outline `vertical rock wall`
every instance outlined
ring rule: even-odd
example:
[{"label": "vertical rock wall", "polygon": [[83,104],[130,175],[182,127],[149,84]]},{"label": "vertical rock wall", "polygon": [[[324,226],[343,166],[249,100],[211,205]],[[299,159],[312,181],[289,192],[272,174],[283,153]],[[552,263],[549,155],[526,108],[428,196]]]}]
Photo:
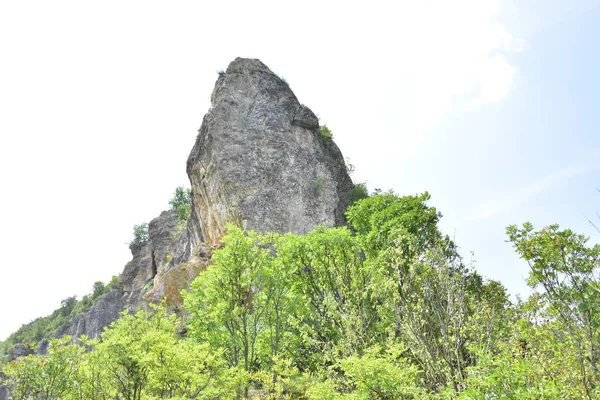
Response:
[{"label": "vertical rock wall", "polygon": [[332,140],[320,136],[318,119],[308,108],[300,104],[286,82],[273,73],[259,60],[237,58],[220,76],[213,91],[211,108],[204,118],[194,147],[188,159],[187,170],[192,185],[193,199],[193,219],[196,223],[193,236],[215,245],[224,233],[226,222],[234,222],[246,228],[258,231],[290,232],[304,234],[320,224],[331,227],[343,223],[345,210],[351,199],[352,183],[346,171],[343,156]]},{"label": "vertical rock wall", "polygon": [[[353,184],[347,173],[342,154],[331,138],[321,137],[318,119],[312,111],[300,103],[286,83],[259,60],[236,58],[218,78],[212,96],[211,108],[204,118],[195,143],[187,162],[187,169],[192,189],[192,208],[187,223],[180,223],[174,210],[164,212],[149,223],[149,239],[145,244],[131,246],[133,258],[125,267],[120,277],[120,287],[98,298],[90,310],[75,317],[70,326],[56,334],[97,338],[104,328],[117,319],[121,310],[138,308],[166,299],[167,304],[176,309],[181,305],[181,293],[210,261],[211,249],[218,245],[229,221],[255,231],[304,234],[320,224],[330,227],[344,223],[344,213],[351,200]],[[6,395],[7,388],[0,386],[0,399]]]}]

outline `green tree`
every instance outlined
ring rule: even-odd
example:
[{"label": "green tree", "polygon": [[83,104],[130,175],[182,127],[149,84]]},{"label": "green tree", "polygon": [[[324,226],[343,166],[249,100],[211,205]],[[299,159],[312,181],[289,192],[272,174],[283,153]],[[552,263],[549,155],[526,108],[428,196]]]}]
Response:
[{"label": "green tree", "polygon": [[352,203],[368,198],[369,196],[367,188],[366,183],[358,183],[353,186],[352,191]]},{"label": "green tree", "polygon": [[123,313],[121,318],[104,331],[101,340],[89,340],[83,336],[79,339],[86,347],[70,343],[71,338],[67,336],[52,340],[47,354],[22,357],[1,368],[7,377],[8,384],[13,386],[13,399],[58,399],[73,400],[77,399],[106,400],[119,398],[128,400],[189,398],[204,399],[231,398],[243,378],[236,370],[229,371],[225,368],[221,352],[217,349],[210,349],[207,343],[202,344],[180,338],[176,331],[182,324],[174,315],[168,315],[164,306],[157,306],[150,312],[142,310],[134,314]]},{"label": "green tree", "polygon": [[12,398],[16,400],[25,399],[76,399],[78,376],[83,348],[74,344],[70,344],[71,336],[64,336],[63,338],[51,340],[47,355],[29,355],[13,361],[3,367],[2,371],[8,378],[8,383],[13,386]]},{"label": "green tree", "polygon": [[[103,333],[101,342],[87,342],[93,346],[87,366],[88,381],[97,382],[95,386],[88,389],[97,393],[100,388],[129,400],[137,400],[147,398],[217,398],[228,391],[228,386],[222,375],[223,370],[220,351],[208,349],[208,344],[199,344],[192,341],[183,341],[177,336],[176,329],[181,325],[176,316],[167,314],[165,306],[157,306],[152,312],[141,310],[134,315],[125,313]],[[99,364],[101,369],[96,369]]]},{"label": "green tree", "polygon": [[587,246],[587,237],[575,233],[568,229],[561,231],[558,225],[551,225],[538,231],[529,223],[525,223],[522,228],[512,225],[506,229],[510,241],[519,255],[528,262],[530,269],[528,284],[534,289],[541,289],[539,296],[540,301],[539,316],[556,322],[561,329],[557,330],[558,336],[564,331],[576,344],[582,386],[587,397],[593,398],[600,388],[600,245]]},{"label": "green tree", "polygon": [[176,211],[180,221],[185,221],[188,217],[190,212],[191,202],[191,190],[180,186],[176,188],[175,192],[169,203],[171,205],[172,209]]},{"label": "green tree", "polygon": [[[294,326],[295,317],[300,313],[300,308],[301,297],[294,286],[296,279],[295,271],[291,265],[287,263],[284,258],[274,255],[264,267],[264,282],[261,291],[266,302],[265,315],[265,326],[258,338],[261,349],[260,357],[262,365],[272,366],[275,359],[281,360],[283,356],[286,360],[294,355],[293,351],[297,348],[300,341]],[[277,251],[286,242],[290,235],[283,236],[272,234],[265,237],[261,245],[273,248]]]},{"label": "green tree", "polygon": [[363,241],[365,246],[365,250],[372,255],[382,249],[394,244],[398,235],[409,235],[415,239],[414,243],[416,246],[415,251],[419,252],[443,238],[443,236],[438,229],[437,224],[442,215],[436,209],[425,204],[430,198],[428,192],[418,196],[399,196],[391,192],[377,194],[354,203],[346,213],[350,226]]},{"label": "green tree", "polygon": [[[380,258],[380,268],[376,271],[380,297],[384,300],[382,314],[386,326],[395,327],[394,336],[404,342],[424,373],[429,387],[433,390],[439,390],[449,382],[458,390],[465,375],[466,368],[470,365],[467,344],[466,332],[469,315],[468,295],[463,275],[457,272],[445,255],[445,249],[431,248],[417,256],[405,251],[405,246],[389,247]],[[398,242],[406,240],[399,236]]]},{"label": "green tree", "polygon": [[133,232],[133,239],[130,244],[137,245],[137,246],[145,244],[148,241],[149,237],[149,227],[148,223],[144,223],[139,225],[134,225]]},{"label": "green tree", "polygon": [[401,355],[407,350],[400,346],[395,345],[389,347],[386,352],[378,346],[368,349],[361,357],[354,355],[339,361],[339,366],[344,373],[344,381],[343,385],[346,391],[353,391],[352,398],[359,399],[380,399],[384,400],[417,399],[424,399],[428,393],[419,385],[420,377],[420,372],[416,366],[410,363],[408,359]]},{"label": "green tree", "polygon": [[62,315],[65,316],[69,316],[77,304],[77,296],[71,296],[61,301],[61,306],[60,310]]},{"label": "green tree", "polygon": [[371,288],[370,298],[378,317],[373,319],[380,345],[384,345],[386,337],[405,344],[411,356],[425,375],[428,388],[438,390],[449,384],[458,392],[463,386],[467,368],[475,362],[474,357],[468,347],[479,344],[486,348],[492,348],[504,332],[495,324],[504,317],[507,298],[504,288],[497,282],[484,282],[482,278],[465,266],[453,242],[439,231],[437,224],[441,215],[433,208],[428,206],[429,195],[399,197],[391,192],[383,194],[376,194],[353,205],[347,212],[348,219],[366,256],[363,269],[371,281],[362,286],[365,293]]},{"label": "green tree", "polygon": [[319,228],[303,236],[287,235],[278,242],[276,247],[278,258],[294,272],[294,292],[300,296],[299,308],[294,312],[293,323],[299,336],[305,341],[303,347],[297,348],[294,358],[306,367],[313,357],[320,364],[333,362],[341,357],[359,352],[373,344],[377,316],[372,292],[371,277],[364,264],[363,252],[356,237],[346,228]]},{"label": "green tree", "polygon": [[274,259],[269,250],[258,246],[266,239],[252,232],[246,235],[239,229],[230,224],[227,235],[222,239],[226,246],[213,254],[213,263],[194,280],[188,293],[184,294],[184,304],[191,315],[190,324],[191,333],[196,339],[210,343],[215,348],[225,349],[225,356],[230,366],[242,366],[246,372],[257,370],[259,359],[257,340],[266,328],[267,309],[271,300],[270,291],[265,289],[269,284],[268,270]]},{"label": "green tree", "polygon": [[78,398],[82,399],[97,400],[107,400],[115,398],[117,393],[116,389],[111,386],[111,378],[107,367],[109,358],[106,352],[95,348],[99,341],[98,339],[89,341],[87,337],[83,336],[78,339],[87,348],[92,350],[83,355],[79,377],[79,394]]},{"label": "green tree", "polygon": [[336,361],[335,366],[329,369],[327,377],[319,382],[312,379],[307,382],[304,396],[311,400],[320,400],[324,399],[337,400],[381,399],[385,400],[408,399],[422,399],[429,398],[427,391],[420,385],[421,377],[420,371],[410,360],[403,356],[406,350],[401,345],[393,344],[384,349],[378,346],[367,349],[362,356],[354,355]]},{"label": "green tree", "polygon": [[[478,363],[468,368],[466,388],[460,395],[450,397],[470,400],[491,398],[496,399],[581,399],[585,392],[581,386],[576,345],[555,322],[538,320],[539,305],[539,296],[533,295],[527,302],[519,304],[511,310],[511,317],[506,324],[509,334],[502,339],[494,349],[475,349]],[[564,332],[556,336],[557,330]]]},{"label": "green tree", "polygon": [[105,290],[106,288],[103,282],[99,281],[98,281],[93,284],[92,295],[92,299],[95,299],[105,293]]}]

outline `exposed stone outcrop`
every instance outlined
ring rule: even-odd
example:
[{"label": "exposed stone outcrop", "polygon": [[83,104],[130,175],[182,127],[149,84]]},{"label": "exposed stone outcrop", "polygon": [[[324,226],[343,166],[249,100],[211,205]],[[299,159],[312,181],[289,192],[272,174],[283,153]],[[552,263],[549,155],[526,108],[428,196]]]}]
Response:
[{"label": "exposed stone outcrop", "polygon": [[26,356],[33,354],[35,354],[35,349],[28,345],[18,344],[10,351],[9,359],[12,360],[18,359],[18,358]]},{"label": "exposed stone outcrop", "polygon": [[[174,210],[164,212],[149,223],[149,239],[143,244],[138,245],[134,244],[130,245],[133,258],[126,266],[120,278],[124,305],[131,310],[144,305],[149,302],[155,302],[168,294],[165,286],[170,286],[164,275],[172,275],[172,270],[189,261],[190,257],[189,243],[186,224],[182,224]],[[186,288],[187,280],[179,283],[179,290]],[[157,285],[160,281],[163,285]]]},{"label": "exposed stone outcrop", "polygon": [[[98,338],[101,334],[104,328],[118,319],[122,310],[124,305],[123,300],[123,293],[121,289],[116,288],[101,296],[95,301],[91,309],[74,317],[70,325],[66,330],[57,333],[57,338],[68,334],[75,339],[85,334],[88,338]],[[41,353],[45,353],[47,343],[43,343],[39,350]]]},{"label": "exposed stone outcrop", "polygon": [[260,60],[239,58],[233,61],[217,81],[212,97],[212,104],[202,123],[195,145],[188,159],[187,170],[192,185],[194,218],[193,237],[215,245],[224,233],[226,222],[233,222],[251,230],[264,231],[306,233],[318,225],[334,226],[343,223],[345,210],[351,199],[352,183],[346,171],[342,154],[332,140],[320,136],[318,119],[312,111],[300,104],[286,82],[273,73]]},{"label": "exposed stone outcrop", "polygon": [[[186,254],[187,236],[187,230],[185,224],[181,224],[175,212],[172,210],[163,212],[149,223],[149,238],[144,244],[130,244],[132,259],[125,267],[120,276],[119,287],[114,289],[95,300],[91,309],[74,317],[69,327],[57,333],[57,337],[68,335],[77,338],[84,334],[91,338],[98,338],[105,327],[117,320],[124,309],[134,310],[141,307],[146,307],[148,303],[157,302],[166,295],[164,290],[173,285],[162,276],[173,274],[170,270],[180,268],[188,258]],[[177,282],[178,289],[172,289],[179,296],[180,288],[184,288],[191,279]],[[39,353],[45,353],[45,343],[41,343]],[[180,300],[180,296],[173,301]],[[163,284],[157,285],[157,281]]]},{"label": "exposed stone outcrop", "polygon": [[[163,212],[149,223],[148,240],[141,244],[130,244],[132,259],[125,267],[120,277],[119,287],[96,299],[91,309],[76,316],[68,327],[57,333],[57,337],[68,335],[77,338],[84,334],[91,338],[98,338],[105,327],[117,320],[124,309],[134,310],[147,307],[151,303],[159,303],[163,298],[172,309],[178,309],[182,303],[181,290],[186,289],[199,272],[205,268],[208,260],[204,246],[200,244],[196,245],[193,253],[190,246],[187,223],[180,221],[174,209]],[[45,353],[47,343],[40,343],[39,353]]]},{"label": "exposed stone outcrop", "polygon": [[204,118],[195,143],[187,162],[187,171],[192,187],[191,213],[186,223],[181,223],[174,210],[164,212],[149,223],[149,239],[144,243],[130,246],[133,257],[121,274],[119,287],[98,298],[90,310],[75,317],[70,326],[57,334],[97,338],[104,328],[117,319],[123,309],[133,310],[165,299],[169,306],[176,309],[181,305],[181,290],[188,288],[190,283],[209,264],[212,249],[218,245],[229,221],[254,231],[304,234],[320,224],[330,227],[344,223],[344,213],[351,200],[353,184],[347,173],[342,154],[332,140],[320,134],[318,119],[312,111],[300,103],[286,83],[259,60],[236,58],[218,78],[212,96],[211,108]]},{"label": "exposed stone outcrop", "polygon": [[133,258],[125,267],[120,277],[120,287],[99,299],[91,310],[75,318],[70,327],[60,334],[99,336],[103,328],[118,318],[120,309],[126,308],[133,310],[166,299],[168,305],[177,308],[181,303],[181,293],[209,262],[210,250],[218,244],[228,221],[256,231],[306,233],[318,225],[334,226],[343,223],[345,210],[351,199],[352,183],[346,171],[342,154],[332,140],[321,136],[318,119],[312,111],[299,102],[287,84],[259,60],[238,58],[231,63],[226,72],[220,74],[213,91],[211,108],[205,116],[187,163],[187,170],[192,188],[191,214],[186,224],[181,224],[174,210],[166,211],[149,223],[149,239],[144,243],[130,246]]}]

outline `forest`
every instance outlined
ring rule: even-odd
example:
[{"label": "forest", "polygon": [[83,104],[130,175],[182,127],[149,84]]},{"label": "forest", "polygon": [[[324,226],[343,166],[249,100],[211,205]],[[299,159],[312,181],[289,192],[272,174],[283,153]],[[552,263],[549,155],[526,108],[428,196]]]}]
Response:
[{"label": "forest", "polygon": [[[528,223],[506,227],[506,239],[529,266],[527,282],[533,293],[526,299],[511,300],[502,284],[479,275],[473,262],[461,257],[459,246],[437,228],[442,214],[428,204],[429,194],[402,197],[392,192],[378,192],[355,202],[347,211],[347,227],[319,228],[305,235],[267,233],[261,234],[230,225],[222,246],[212,254],[212,262],[183,295],[183,308],[175,311],[162,304],[134,313],[125,313],[97,339],[61,337],[50,340],[47,353],[26,355],[3,365],[0,376],[12,387],[12,399],[319,399],[600,399],[600,245],[590,244],[587,237],[555,225],[537,228]],[[17,331],[21,341],[30,337],[32,348],[52,323],[39,323],[38,332]],[[52,321],[63,319],[73,311],[61,309]],[[92,296],[101,295],[105,288],[98,284]],[[85,307],[76,302],[62,307]]]}]

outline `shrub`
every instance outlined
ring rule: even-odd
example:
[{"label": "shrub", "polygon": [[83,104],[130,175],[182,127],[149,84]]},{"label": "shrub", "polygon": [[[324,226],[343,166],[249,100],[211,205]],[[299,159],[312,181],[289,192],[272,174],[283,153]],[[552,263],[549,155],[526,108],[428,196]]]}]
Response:
[{"label": "shrub", "polygon": [[119,276],[114,276],[110,279],[112,280],[106,285],[105,292],[107,292],[119,286],[120,280]]},{"label": "shrub", "polygon": [[319,133],[326,143],[330,143],[333,142],[333,138],[332,131],[326,126],[328,125],[321,125],[319,129]]},{"label": "shrub", "polygon": [[339,365],[344,372],[346,390],[353,390],[356,397],[365,399],[370,398],[393,399],[421,399],[425,397],[426,391],[419,386],[419,376],[420,372],[417,367],[401,356],[406,350],[400,346],[393,346],[385,352],[379,347],[368,349],[362,357],[354,355],[339,361]]}]

